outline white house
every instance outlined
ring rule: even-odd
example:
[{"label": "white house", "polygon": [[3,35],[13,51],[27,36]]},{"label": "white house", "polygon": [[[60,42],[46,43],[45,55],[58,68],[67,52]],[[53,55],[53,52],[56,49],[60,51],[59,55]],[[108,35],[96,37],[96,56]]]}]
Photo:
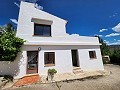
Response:
[{"label": "white house", "polygon": [[[15,78],[20,78],[26,75],[27,74],[32,74],[37,73],[40,75],[47,75],[47,73],[48,69],[52,68],[56,69],[58,74],[65,73],[73,73],[74,69],[77,68],[84,71],[89,71],[104,70],[101,54],[100,48],[100,44],[97,37],[91,37],[72,35],[68,35],[66,32],[66,27],[67,21],[55,16],[41,10],[37,9],[33,3],[24,2],[22,1],[20,6],[19,19],[18,18],[17,36],[25,40],[26,40],[22,48],[22,52],[20,53],[19,54],[15,61],[11,63],[9,62],[1,62],[0,65],[0,74],[11,74],[15,76]],[[7,66],[8,67],[4,68],[1,66],[4,66],[7,65]]]}]

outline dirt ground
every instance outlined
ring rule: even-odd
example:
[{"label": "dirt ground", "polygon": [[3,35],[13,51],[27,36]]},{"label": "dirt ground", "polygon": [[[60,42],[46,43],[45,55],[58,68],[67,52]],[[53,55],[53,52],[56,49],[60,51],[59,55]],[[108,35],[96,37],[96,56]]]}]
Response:
[{"label": "dirt ground", "polygon": [[100,77],[96,79],[86,79],[81,81],[79,80],[74,81],[70,82],[61,82],[57,84],[56,83],[48,84],[37,84],[25,86],[19,88],[15,88],[7,89],[5,90],[120,90],[120,66],[116,65],[112,65],[113,64],[109,65],[104,65],[105,69],[112,72],[111,73],[109,76]]}]

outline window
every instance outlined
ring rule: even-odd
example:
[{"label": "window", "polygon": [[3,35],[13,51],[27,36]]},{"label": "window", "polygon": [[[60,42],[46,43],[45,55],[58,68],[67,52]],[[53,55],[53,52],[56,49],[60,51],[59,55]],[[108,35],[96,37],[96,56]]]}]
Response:
[{"label": "window", "polygon": [[94,51],[89,51],[89,55],[90,59],[96,59],[96,52]]},{"label": "window", "polygon": [[51,25],[45,25],[39,24],[35,24],[34,27],[34,35],[45,36],[51,36]]},{"label": "window", "polygon": [[54,66],[55,64],[55,53],[53,52],[45,52],[44,55],[44,60],[45,66]]}]

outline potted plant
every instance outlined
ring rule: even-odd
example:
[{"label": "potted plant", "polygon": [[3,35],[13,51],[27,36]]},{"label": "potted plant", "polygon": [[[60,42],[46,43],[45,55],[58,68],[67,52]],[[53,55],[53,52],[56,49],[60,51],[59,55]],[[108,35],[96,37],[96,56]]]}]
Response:
[{"label": "potted plant", "polygon": [[48,80],[53,80],[54,76],[55,73],[56,75],[57,71],[54,69],[48,69]]}]

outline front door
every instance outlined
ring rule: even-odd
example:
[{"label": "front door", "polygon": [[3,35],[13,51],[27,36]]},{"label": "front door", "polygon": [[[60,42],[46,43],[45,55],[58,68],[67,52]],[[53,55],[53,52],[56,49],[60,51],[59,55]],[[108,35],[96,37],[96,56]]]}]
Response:
[{"label": "front door", "polygon": [[27,74],[31,74],[38,73],[38,51],[27,51],[27,60],[28,58],[27,63]]},{"label": "front door", "polygon": [[72,60],[73,66],[78,67],[79,67],[78,58],[78,51],[76,50],[71,50],[72,58]]}]

